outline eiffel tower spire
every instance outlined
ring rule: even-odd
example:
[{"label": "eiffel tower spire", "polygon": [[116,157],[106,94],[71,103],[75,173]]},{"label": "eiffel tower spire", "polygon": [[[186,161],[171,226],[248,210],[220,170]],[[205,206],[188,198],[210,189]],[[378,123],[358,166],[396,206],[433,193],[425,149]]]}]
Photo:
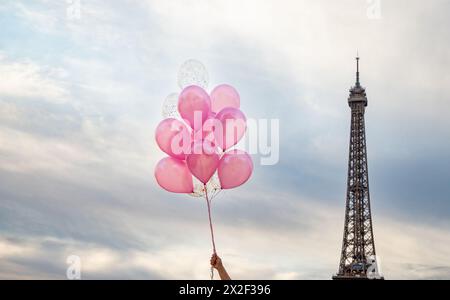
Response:
[{"label": "eiffel tower spire", "polygon": [[351,122],[347,188],[344,232],[340,263],[338,273],[332,279],[362,279],[377,278],[377,274],[371,273],[378,270],[376,263],[376,255],[372,223],[372,219],[370,203],[369,184],[365,127],[365,112],[368,102],[365,89],[360,85],[359,76],[359,54],[356,59],[357,63],[356,82],[355,86],[350,89],[350,95],[348,99],[348,103],[351,109]]},{"label": "eiffel tower spire", "polygon": [[356,86],[360,86],[360,80],[359,65],[359,59],[360,61],[359,53],[357,53],[356,62],[357,60],[357,65],[356,80]]}]

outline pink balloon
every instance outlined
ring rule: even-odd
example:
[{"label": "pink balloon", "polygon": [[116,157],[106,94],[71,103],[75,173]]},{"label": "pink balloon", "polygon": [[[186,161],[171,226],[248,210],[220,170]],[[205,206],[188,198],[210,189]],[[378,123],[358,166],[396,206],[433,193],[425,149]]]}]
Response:
[{"label": "pink balloon", "polygon": [[211,93],[211,105],[212,111],[218,113],[223,109],[229,107],[240,108],[240,97],[237,91],[231,85],[223,84],[216,87]]},{"label": "pink balloon", "polygon": [[224,151],[237,144],[241,139],[244,135],[246,130],[246,117],[239,109],[235,108],[225,108],[219,112],[215,117],[220,121],[221,125],[222,134],[218,133],[215,136],[218,146],[224,150]]},{"label": "pink balloon", "polygon": [[182,117],[190,126],[192,128],[200,129],[202,125],[208,117],[211,111],[211,103],[209,95],[202,88],[198,86],[187,86],[181,93],[179,97],[178,105],[178,109]]},{"label": "pink balloon", "polygon": [[201,129],[202,130],[193,131],[192,134],[192,140],[195,141],[207,140],[213,144],[215,145],[216,143],[214,133],[215,128],[219,126],[220,128],[221,124],[220,121],[215,118],[216,114],[212,112],[211,112],[208,117],[205,121]]},{"label": "pink balloon", "polygon": [[192,174],[204,184],[208,182],[213,175],[217,169],[220,159],[214,148],[206,141],[203,142],[198,142],[194,143],[193,148],[191,154],[187,156],[186,162],[189,169]]},{"label": "pink balloon", "polygon": [[157,143],[161,150],[170,156],[182,160],[184,160],[191,146],[191,136],[188,129],[184,123],[176,119],[169,118],[162,121],[158,126],[156,130],[155,137]]},{"label": "pink balloon", "polygon": [[158,183],[162,188],[170,192],[177,193],[192,193],[194,188],[193,183],[192,176],[187,166],[186,162],[170,157],[166,157],[160,161],[157,165],[155,169],[155,176]]},{"label": "pink balloon", "polygon": [[252,173],[253,169],[253,163],[251,158],[246,152],[239,150],[233,150],[224,154],[219,163],[218,170],[218,174],[222,190],[223,189],[231,189],[239,186],[245,183],[250,177]]},{"label": "pink balloon", "polygon": [[210,142],[216,147],[218,146],[217,140],[216,139],[216,135],[218,136],[222,136],[223,134],[222,127],[222,123],[215,117],[216,115],[215,113],[211,113],[214,115],[210,115],[210,116],[205,122],[202,127],[202,131],[195,134],[195,139],[198,140],[201,138]]}]

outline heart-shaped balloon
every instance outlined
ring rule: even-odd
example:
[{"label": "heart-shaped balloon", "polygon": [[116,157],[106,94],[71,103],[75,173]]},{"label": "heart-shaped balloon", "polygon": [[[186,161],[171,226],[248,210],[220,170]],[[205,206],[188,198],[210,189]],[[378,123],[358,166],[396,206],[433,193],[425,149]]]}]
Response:
[{"label": "heart-shaped balloon", "polygon": [[186,162],[176,159],[172,157],[166,157],[160,161],[157,165],[155,169],[155,176],[158,183],[162,188],[170,192],[177,193],[193,193],[193,181],[192,176],[187,166]]},{"label": "heart-shaped balloon", "polygon": [[192,140],[191,135],[188,129],[184,123],[176,119],[169,118],[162,121],[158,126],[156,130],[155,137],[157,143],[161,150],[170,156],[181,160],[185,160],[186,156],[190,149]]},{"label": "heart-shaped balloon", "polygon": [[233,150],[224,154],[219,163],[218,168],[218,174],[222,190],[223,189],[231,189],[239,186],[245,183],[250,177],[252,173],[253,169],[253,163],[251,158],[246,152],[239,150]]},{"label": "heart-shaped balloon", "polygon": [[199,130],[205,121],[208,117],[211,111],[211,104],[209,95],[201,87],[192,85],[185,88],[181,93],[179,97],[178,105],[178,109],[181,116],[194,130]]},{"label": "heart-shaped balloon", "polygon": [[222,134],[216,134],[215,136],[218,146],[224,151],[237,144],[241,139],[244,135],[246,130],[246,117],[240,110],[236,108],[229,107],[222,110],[216,115],[216,119],[220,120],[221,126]]},{"label": "heart-shaped balloon", "polygon": [[226,84],[222,84],[213,89],[211,93],[211,107],[212,111],[218,113],[223,109],[229,107],[240,108],[240,97],[237,91],[231,86]]},{"label": "heart-shaped balloon", "polygon": [[219,156],[216,152],[215,149],[207,140],[195,142],[192,147],[192,153],[188,155],[186,159],[187,165],[189,169],[193,176],[194,176],[204,184],[206,184],[210,179],[216,171],[220,160]]}]

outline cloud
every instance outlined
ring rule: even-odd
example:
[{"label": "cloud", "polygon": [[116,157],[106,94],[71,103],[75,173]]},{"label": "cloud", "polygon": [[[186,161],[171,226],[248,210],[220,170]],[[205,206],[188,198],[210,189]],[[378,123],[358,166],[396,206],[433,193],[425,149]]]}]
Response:
[{"label": "cloud", "polygon": [[31,255],[33,254],[33,248],[9,241],[5,239],[1,239],[0,242],[0,257],[2,258],[15,257]]},{"label": "cloud", "polygon": [[[209,246],[206,218],[192,222],[181,233],[178,228],[184,223],[181,219],[163,220],[146,219],[149,225],[161,229],[156,232],[144,234],[139,239],[139,249],[131,244],[125,247],[117,248],[99,241],[83,242],[78,239],[22,236],[21,241],[14,239],[3,239],[0,244],[0,252],[2,256],[2,268],[6,265],[17,265],[19,269],[30,266],[30,262],[41,262],[30,269],[37,274],[45,274],[54,278],[64,278],[67,266],[66,257],[70,255],[78,255],[82,262],[82,278],[103,278],[176,279],[180,278],[201,279],[207,278],[209,273],[208,266]],[[238,223],[224,221],[224,215],[215,214],[218,249],[230,274],[235,278],[244,279],[330,279],[332,274],[337,271],[337,265],[341,235],[334,229],[342,226],[340,208],[326,206],[300,201],[296,207],[295,219],[305,219],[309,226],[304,229],[298,226],[282,229],[283,235],[278,228],[264,228],[256,224],[243,226]],[[411,279],[450,278],[447,247],[437,247],[448,244],[450,237],[447,225],[440,230],[422,224],[401,222],[376,215],[375,236],[380,264],[387,279]],[[122,214],[121,218],[126,220],[129,225],[137,224],[136,214]],[[170,234],[169,243],[161,243],[162,235]]]},{"label": "cloud", "polygon": [[20,19],[25,21],[28,25],[30,27],[37,31],[48,33],[55,33],[61,21],[63,13],[62,6],[58,5],[54,6],[49,9],[47,6],[47,10],[39,9],[40,6],[46,3],[43,1],[37,1],[30,6],[20,2],[16,2],[12,5],[16,14]]},{"label": "cloud", "polygon": [[24,99],[34,99],[38,98],[51,102],[64,102],[67,98],[68,91],[66,89],[62,80],[64,73],[62,69],[41,66],[29,60],[15,61],[8,60],[4,55],[0,55],[0,72],[2,75],[2,79],[0,83],[0,99],[15,99],[19,98]]}]

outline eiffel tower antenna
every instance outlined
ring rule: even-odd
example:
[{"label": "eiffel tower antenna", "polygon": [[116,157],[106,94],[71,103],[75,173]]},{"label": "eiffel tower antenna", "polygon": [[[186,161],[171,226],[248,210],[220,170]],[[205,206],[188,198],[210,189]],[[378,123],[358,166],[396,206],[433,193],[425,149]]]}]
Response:
[{"label": "eiffel tower antenna", "polygon": [[357,50],[357,58],[356,56],[357,66],[356,81],[356,86],[360,86],[360,80],[359,65],[360,56],[359,58],[359,53]]}]

